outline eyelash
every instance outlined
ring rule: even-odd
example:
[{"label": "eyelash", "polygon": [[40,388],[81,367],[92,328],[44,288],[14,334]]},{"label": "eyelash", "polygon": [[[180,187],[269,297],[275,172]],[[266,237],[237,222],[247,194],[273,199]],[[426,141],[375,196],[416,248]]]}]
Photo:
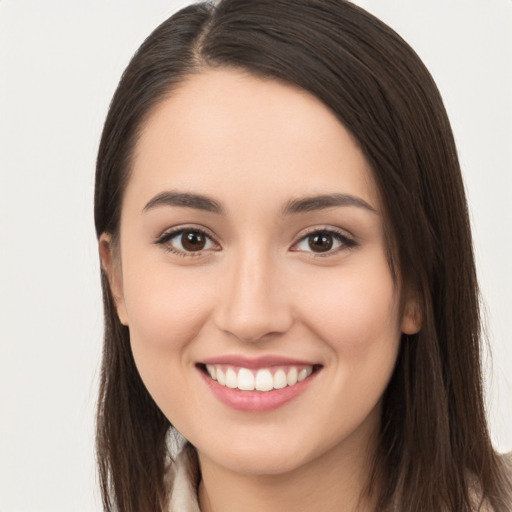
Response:
[{"label": "eyelash", "polygon": [[191,257],[204,256],[204,252],[211,249],[203,249],[196,251],[189,251],[178,249],[169,244],[171,240],[185,233],[192,233],[203,236],[208,241],[218,247],[218,244],[210,234],[203,229],[192,227],[181,227],[165,233],[156,240],[156,244],[161,245],[166,251],[182,257]]},{"label": "eyelash", "polygon": [[[169,244],[171,240],[187,232],[202,236],[208,241],[218,247],[220,246],[209,233],[202,229],[191,227],[181,227],[165,233],[157,239],[155,243],[162,246],[166,251],[182,257],[191,257],[204,256],[204,252],[211,250],[211,248],[194,251],[189,251],[178,249]],[[293,245],[291,250],[294,252],[301,252],[293,248],[304,242],[314,235],[318,236],[323,235],[329,236],[341,244],[334,249],[330,249],[324,252],[304,251],[303,252],[309,252],[315,257],[326,257],[334,255],[343,250],[350,249],[358,245],[354,240],[341,232],[330,228],[325,228],[321,229],[315,228],[305,234]],[[217,251],[221,249],[213,249]]]},{"label": "eyelash", "polygon": [[331,237],[341,244],[337,247],[324,252],[304,251],[305,252],[309,252],[315,257],[319,258],[333,256],[341,251],[351,249],[357,246],[356,241],[340,231],[330,228],[314,228],[302,235],[298,242],[294,243],[293,247],[295,247],[311,238],[313,236],[326,235]]}]

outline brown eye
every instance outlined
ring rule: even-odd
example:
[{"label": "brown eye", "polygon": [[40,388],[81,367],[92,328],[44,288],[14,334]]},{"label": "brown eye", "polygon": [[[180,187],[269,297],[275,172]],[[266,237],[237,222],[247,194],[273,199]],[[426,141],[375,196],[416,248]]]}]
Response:
[{"label": "brown eye", "polygon": [[208,234],[199,229],[188,228],[184,228],[165,233],[155,242],[168,251],[183,256],[187,256],[198,255],[204,251],[217,251],[221,249]]},{"label": "brown eye", "polygon": [[347,249],[357,246],[356,241],[337,231],[325,229],[327,230],[321,230],[313,231],[301,238],[291,249],[293,251],[298,251],[308,253],[314,253],[318,255],[323,255],[327,256],[336,254],[343,249]]},{"label": "brown eye", "polygon": [[310,249],[315,252],[326,252],[332,249],[334,241],[332,235],[328,233],[317,233],[308,237],[308,244]]},{"label": "brown eye", "polygon": [[200,251],[204,249],[206,245],[207,238],[204,234],[198,231],[184,231],[181,235],[181,244],[184,250],[189,251]]}]

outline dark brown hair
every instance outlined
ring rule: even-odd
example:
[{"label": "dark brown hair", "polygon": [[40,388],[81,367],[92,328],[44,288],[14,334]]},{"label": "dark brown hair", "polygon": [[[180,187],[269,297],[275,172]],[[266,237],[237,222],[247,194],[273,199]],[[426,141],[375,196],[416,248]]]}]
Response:
[{"label": "dark brown hair", "polygon": [[[482,388],[479,298],[465,195],[455,145],[443,103],[432,78],[414,51],[390,28],[360,8],[342,0],[224,0],[216,5],[205,3],[186,7],[159,26],[140,47],[123,75],[110,106],[99,149],[96,174],[95,217],[97,236],[105,232],[118,236],[123,193],[130,174],[130,162],[140,129],[152,108],[188,77],[206,68],[237,67],[261,77],[286,81],[312,93],[330,108],[358,142],[372,168],[384,207],[391,265],[405,287],[417,295],[424,325],[417,335],[403,337],[396,368],[384,396],[379,448],[369,484],[384,479],[377,498],[379,511],[398,510],[421,512],[468,512],[474,509],[470,494],[477,481],[480,494],[499,512],[511,510],[511,485],[489,439]],[[150,397],[139,376],[131,353],[128,329],[120,324],[107,279],[103,272],[105,335],[97,425],[97,452],[104,508],[124,512],[163,511],[168,497],[165,483],[166,437],[172,426]]]}]

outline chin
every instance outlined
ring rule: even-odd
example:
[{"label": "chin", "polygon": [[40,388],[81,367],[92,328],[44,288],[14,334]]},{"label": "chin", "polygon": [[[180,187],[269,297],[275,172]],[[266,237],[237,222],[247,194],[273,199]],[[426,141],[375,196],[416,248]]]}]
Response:
[{"label": "chin", "polygon": [[245,475],[260,476],[275,476],[289,473],[301,467],[306,464],[308,460],[305,451],[299,447],[292,447],[274,446],[267,444],[264,449],[260,444],[252,446],[246,441],[239,446],[233,446],[230,442],[230,447],[220,453],[218,458],[215,453],[205,454],[219,465],[232,472]]}]

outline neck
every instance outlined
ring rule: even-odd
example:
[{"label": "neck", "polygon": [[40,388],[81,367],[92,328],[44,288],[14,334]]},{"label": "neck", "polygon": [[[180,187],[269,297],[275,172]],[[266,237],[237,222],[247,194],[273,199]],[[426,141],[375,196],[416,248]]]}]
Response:
[{"label": "neck", "polygon": [[366,437],[364,446],[357,442],[345,442],[302,466],[284,474],[258,475],[238,473],[218,465],[200,453],[199,458],[202,477],[199,487],[199,503],[202,512],[269,512],[282,512],[283,510],[317,512],[328,510],[335,510],[341,512],[375,512],[375,492],[370,497],[365,493],[371,468],[372,456],[375,452],[376,442],[369,443]]}]

